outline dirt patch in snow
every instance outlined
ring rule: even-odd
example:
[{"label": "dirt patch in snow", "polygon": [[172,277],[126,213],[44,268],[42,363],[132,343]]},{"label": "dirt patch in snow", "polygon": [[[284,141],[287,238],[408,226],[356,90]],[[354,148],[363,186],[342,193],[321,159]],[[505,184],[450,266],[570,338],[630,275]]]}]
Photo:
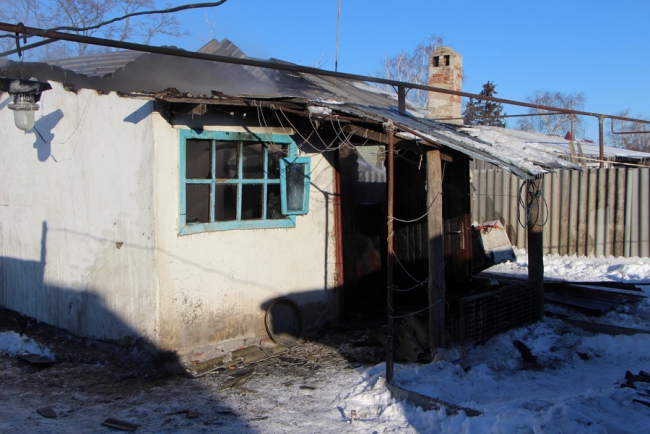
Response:
[{"label": "dirt patch in snow", "polygon": [[[101,425],[108,417],[139,425],[137,432],[245,432],[327,431],[340,429],[342,416],[334,403],[341,389],[356,382],[359,374],[356,368],[380,363],[384,357],[383,348],[370,337],[374,328],[367,324],[327,330],[310,341],[306,341],[277,357],[258,364],[223,370],[194,379],[185,375],[185,368],[178,360],[171,358],[155,359],[137,343],[127,346],[81,338],[8,310],[0,309],[0,332],[14,332],[32,340],[54,356],[54,365],[47,367],[37,367],[12,354],[0,352],[0,400],[5,404],[0,407],[0,432],[110,432],[114,430]],[[244,370],[249,374],[245,383],[233,388],[222,386]]]}]

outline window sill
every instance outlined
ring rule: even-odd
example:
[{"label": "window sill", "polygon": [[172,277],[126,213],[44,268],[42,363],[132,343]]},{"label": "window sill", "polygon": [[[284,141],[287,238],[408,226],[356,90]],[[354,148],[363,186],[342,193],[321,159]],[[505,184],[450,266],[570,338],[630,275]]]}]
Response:
[{"label": "window sill", "polygon": [[187,235],[208,232],[229,231],[234,230],[257,229],[290,228],[294,228],[296,225],[296,219],[294,216],[290,216],[284,219],[270,220],[229,221],[209,223],[199,223],[183,224],[180,229],[179,235]]}]

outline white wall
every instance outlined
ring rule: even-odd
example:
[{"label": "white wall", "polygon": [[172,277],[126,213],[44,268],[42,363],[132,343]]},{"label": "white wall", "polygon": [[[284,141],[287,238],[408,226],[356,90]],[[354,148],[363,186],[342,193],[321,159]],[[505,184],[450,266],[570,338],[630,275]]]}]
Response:
[{"label": "white wall", "polygon": [[[333,199],[330,195],[327,208],[324,195],[313,185],[310,191],[310,209],[307,215],[297,217],[296,228],[286,229],[240,230],[213,232],[179,236],[179,132],[158,115],[154,114],[156,145],[156,239],[159,286],[160,324],[161,342],[164,348],[186,351],[199,346],[243,338],[264,335],[264,316],[266,304],[279,296],[289,296],[301,305],[307,327],[319,325],[328,320],[334,320],[335,245]],[[322,191],[334,192],[333,169],[321,155],[312,154],[312,180]]]},{"label": "white wall", "polygon": [[115,339],[144,337],[161,348],[185,352],[200,346],[265,335],[264,316],[266,305],[279,296],[289,296],[301,305],[307,327],[314,327],[335,319],[335,245],[333,195],[326,198],[320,190],[333,193],[333,167],[318,153],[312,153],[312,181],[310,209],[306,216],[297,216],[296,228],[225,231],[179,236],[179,131],[152,110],[153,102],[82,90],[76,94],[64,90],[58,83],[52,83],[53,89],[43,94],[36,126],[43,139],[34,132],[24,133],[14,126],[7,93],[0,97],[0,238],[1,269],[0,304],[79,335]]},{"label": "white wall", "polygon": [[43,94],[36,127],[43,139],[34,132],[24,133],[14,127],[13,114],[7,107],[9,95],[0,95],[0,249],[2,269],[0,304],[80,335],[117,339],[134,336],[157,341],[155,326],[157,316],[154,248],[153,171],[154,154],[151,113],[152,102],[118,97],[114,94],[102,95],[90,90],[81,90],[76,94],[66,91],[58,83],[52,83],[53,89]]}]

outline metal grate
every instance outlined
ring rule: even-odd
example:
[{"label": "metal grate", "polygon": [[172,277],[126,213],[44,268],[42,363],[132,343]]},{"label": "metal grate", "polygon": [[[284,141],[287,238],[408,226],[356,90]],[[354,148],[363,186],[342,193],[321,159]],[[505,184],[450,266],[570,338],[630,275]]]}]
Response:
[{"label": "metal grate", "polygon": [[512,284],[494,291],[466,297],[460,300],[459,317],[447,321],[447,333],[452,346],[484,342],[497,334],[512,328],[527,325],[540,319],[542,302],[540,290],[523,284]]}]

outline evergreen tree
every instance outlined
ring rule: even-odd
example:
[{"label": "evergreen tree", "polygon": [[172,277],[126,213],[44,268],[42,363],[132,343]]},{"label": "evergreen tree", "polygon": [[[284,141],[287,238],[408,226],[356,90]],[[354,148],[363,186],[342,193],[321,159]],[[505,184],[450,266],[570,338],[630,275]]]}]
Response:
[{"label": "evergreen tree", "polygon": [[[505,116],[505,113],[502,113],[503,108],[501,103],[485,100],[475,100],[470,97],[470,101],[465,105],[465,109],[463,115],[465,125],[482,125],[502,127],[506,128],[506,122],[499,116]],[[483,89],[480,93],[480,95],[492,97],[498,93],[495,91],[496,86],[493,82],[489,81],[483,85]]]}]

